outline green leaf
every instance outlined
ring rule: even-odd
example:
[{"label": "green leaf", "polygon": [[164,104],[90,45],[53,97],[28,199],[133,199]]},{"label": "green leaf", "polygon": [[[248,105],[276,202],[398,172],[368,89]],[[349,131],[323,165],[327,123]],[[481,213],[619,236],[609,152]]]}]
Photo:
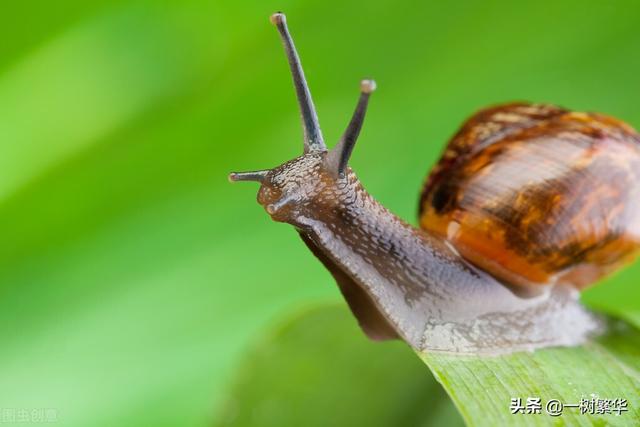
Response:
[{"label": "green leaf", "polygon": [[[554,348],[490,358],[422,353],[422,358],[450,394],[468,424],[475,426],[490,426],[520,423],[531,425],[550,425],[554,420],[545,411],[545,405],[554,398],[564,404],[585,404],[592,399],[627,399],[628,411],[618,414],[581,414],[580,408],[566,407],[558,418],[563,423],[571,425],[638,425],[640,421],[640,333],[636,328],[617,320],[604,336],[574,348]],[[521,398],[524,404],[529,397],[541,398],[542,414],[513,414],[509,411],[511,398]]]},{"label": "green leaf", "polygon": [[[220,426],[318,425],[351,426],[448,425],[461,422],[451,411],[440,387],[427,377],[426,368],[415,365],[408,348],[398,342],[373,343],[366,341],[345,306],[318,308],[300,313],[265,338],[247,354],[231,393]],[[640,331],[621,321],[612,321],[612,326],[606,335],[576,348],[554,348],[496,357],[476,357],[427,353],[420,356],[453,400],[469,426],[520,425],[637,425],[640,421]],[[627,411],[600,414],[590,413],[589,402],[597,405],[597,399],[627,399]],[[526,412],[528,398],[540,398],[540,413],[511,413],[511,399],[519,399]],[[583,404],[586,414],[578,407],[566,406],[558,417],[548,414],[555,408],[546,406],[551,399],[568,405]],[[615,411],[615,404],[609,401],[609,409]]]},{"label": "green leaf", "polygon": [[462,425],[462,421],[446,394],[407,346],[399,342],[373,343],[364,337],[352,316],[344,306],[330,305],[301,311],[273,330],[245,355],[218,426],[258,426],[262,427],[299,426],[415,426]]}]

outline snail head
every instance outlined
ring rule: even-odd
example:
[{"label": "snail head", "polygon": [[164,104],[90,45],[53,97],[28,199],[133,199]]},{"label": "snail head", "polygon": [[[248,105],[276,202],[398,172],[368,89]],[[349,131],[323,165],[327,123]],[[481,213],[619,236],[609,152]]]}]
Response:
[{"label": "snail head", "polygon": [[271,169],[246,172],[234,172],[229,175],[229,181],[255,181],[261,184],[257,199],[275,221],[294,223],[301,216],[309,217],[318,206],[330,204],[332,200],[336,200],[342,188],[349,184],[348,161],[362,126],[371,92],[375,90],[376,86],[374,80],[363,80],[360,84],[360,96],[354,113],[343,135],[334,148],[328,150],[324,142],[317,115],[296,49],[287,27],[285,14],[276,13],[271,16],[271,22],[275,25],[280,33],[290,67],[300,110],[304,135],[304,149],[302,155]]}]

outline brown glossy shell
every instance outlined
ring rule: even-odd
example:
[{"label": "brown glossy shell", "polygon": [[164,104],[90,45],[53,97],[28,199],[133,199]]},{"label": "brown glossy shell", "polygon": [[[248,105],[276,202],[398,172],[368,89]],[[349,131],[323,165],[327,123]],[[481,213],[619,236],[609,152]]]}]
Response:
[{"label": "brown glossy shell", "polygon": [[640,137],[633,128],[616,119],[598,114],[573,112],[551,105],[512,103],[482,110],[471,117],[449,143],[439,162],[429,175],[421,195],[419,216],[421,227],[447,239],[464,258],[508,284],[527,286],[561,282],[584,288],[633,259],[640,248]]}]

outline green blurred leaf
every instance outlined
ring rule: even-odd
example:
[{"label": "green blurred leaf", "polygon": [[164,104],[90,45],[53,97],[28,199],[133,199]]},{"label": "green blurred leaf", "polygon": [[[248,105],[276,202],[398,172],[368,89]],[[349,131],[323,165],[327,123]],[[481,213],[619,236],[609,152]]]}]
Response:
[{"label": "green blurred leaf", "polygon": [[372,343],[365,338],[351,315],[345,307],[331,305],[300,311],[281,326],[273,330],[246,354],[218,426],[264,427],[295,426],[364,426],[373,427],[462,425],[462,421],[443,389],[406,346],[399,342]]},{"label": "green blurred leaf", "polygon": [[[409,349],[398,342],[377,343],[367,342],[345,306],[320,308],[300,313],[270,334],[246,356],[220,424],[226,426],[245,426],[322,425],[345,426],[454,425],[462,421],[451,412],[446,397],[424,368],[412,361]],[[427,353],[420,356],[451,396],[469,426],[523,425],[597,425],[630,426],[640,423],[640,331],[620,321],[613,321],[612,327],[606,335],[577,348],[555,348],[496,357],[477,357]],[[614,405],[609,406],[613,413],[591,414],[588,404],[595,399],[627,399],[626,411],[616,414]],[[511,401],[515,397],[526,410],[528,398],[540,398],[540,414],[511,413]],[[557,418],[548,414],[547,404],[553,398],[564,404],[584,404],[586,413],[575,407],[565,407]]]},{"label": "green blurred leaf", "polygon": [[187,80],[183,74],[193,65],[176,50],[180,48],[172,38],[185,36],[170,28],[169,18],[160,14],[145,14],[134,8],[127,9],[91,20],[51,41],[5,72],[0,79],[0,133],[9,143],[0,145],[0,201],[10,195],[42,171],[69,157],[125,123],[152,105],[180,90]]}]

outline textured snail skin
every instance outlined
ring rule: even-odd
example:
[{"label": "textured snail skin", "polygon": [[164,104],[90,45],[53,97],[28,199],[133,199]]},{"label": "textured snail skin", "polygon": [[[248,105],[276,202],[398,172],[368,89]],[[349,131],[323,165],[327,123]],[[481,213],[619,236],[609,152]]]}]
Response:
[{"label": "textured snail skin", "polygon": [[502,281],[524,289],[537,285],[565,283],[580,289],[588,286],[634,259],[640,247],[640,137],[631,127],[616,119],[599,114],[572,112],[552,105],[514,103],[483,109],[468,120],[450,142],[437,166],[431,172],[420,199],[420,227],[449,240],[465,258]]},{"label": "textured snail skin", "polygon": [[372,198],[364,189],[350,168],[344,177],[334,178],[324,167],[325,152],[305,154],[269,171],[258,194],[258,200],[267,210],[274,220],[291,224],[297,228],[304,241],[333,274],[365,333],[373,339],[401,338],[417,350],[494,354],[554,345],[575,345],[600,328],[600,322],[577,303],[577,291],[565,286],[555,286],[535,297],[520,297],[498,281],[467,263],[443,240],[411,226],[394,215]]}]

